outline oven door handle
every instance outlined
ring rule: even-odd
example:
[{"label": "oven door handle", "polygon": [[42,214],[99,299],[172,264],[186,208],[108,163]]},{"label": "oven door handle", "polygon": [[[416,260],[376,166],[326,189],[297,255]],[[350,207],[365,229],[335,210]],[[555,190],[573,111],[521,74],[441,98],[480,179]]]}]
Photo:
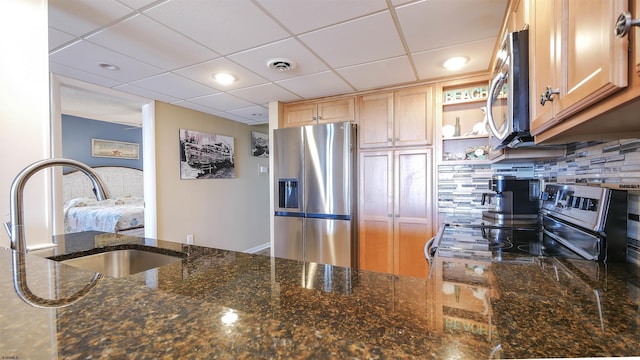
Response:
[{"label": "oven door handle", "polygon": [[557,241],[579,255],[588,260],[598,260],[598,255],[590,254],[582,249],[575,246],[569,241],[562,237],[557,235],[546,229],[543,229],[543,234],[548,236]]},{"label": "oven door handle", "polygon": [[424,252],[425,258],[429,266],[428,280],[431,276],[432,271],[433,267],[432,264],[438,248],[438,246],[442,238],[446,225],[443,224],[439,229],[436,235],[426,242],[424,248]]},{"label": "oven door handle", "polygon": [[437,247],[432,247],[433,244],[437,236],[435,236],[426,242],[426,243],[424,247],[424,252],[425,258],[428,264],[431,265],[432,263],[433,256],[434,256],[437,249]]}]

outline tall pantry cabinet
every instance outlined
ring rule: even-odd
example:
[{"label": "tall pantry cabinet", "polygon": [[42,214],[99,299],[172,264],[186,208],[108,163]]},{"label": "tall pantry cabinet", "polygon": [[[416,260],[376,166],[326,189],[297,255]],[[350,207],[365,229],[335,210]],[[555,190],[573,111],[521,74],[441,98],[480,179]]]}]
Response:
[{"label": "tall pantry cabinet", "polygon": [[432,235],[432,171],[433,91],[432,86],[421,86],[390,92],[358,96],[360,150],[359,155],[359,265],[361,269],[397,274],[427,277],[428,269],[423,253],[424,244]]}]

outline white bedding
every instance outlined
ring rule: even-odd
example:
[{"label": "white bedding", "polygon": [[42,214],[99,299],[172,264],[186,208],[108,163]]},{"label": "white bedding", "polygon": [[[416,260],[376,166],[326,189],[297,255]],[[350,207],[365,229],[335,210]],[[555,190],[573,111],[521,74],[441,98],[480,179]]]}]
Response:
[{"label": "white bedding", "polygon": [[69,233],[94,230],[114,233],[133,228],[140,228],[144,226],[144,199],[140,197],[126,196],[99,201],[94,198],[88,197],[84,197],[72,199],[66,202],[64,206],[64,221],[65,233]]}]

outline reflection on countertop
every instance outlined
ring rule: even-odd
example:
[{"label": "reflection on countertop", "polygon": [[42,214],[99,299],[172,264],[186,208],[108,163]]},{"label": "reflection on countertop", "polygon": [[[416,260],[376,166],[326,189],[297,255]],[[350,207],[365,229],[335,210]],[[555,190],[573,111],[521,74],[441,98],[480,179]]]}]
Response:
[{"label": "reflection on countertop", "polygon": [[54,309],[35,308],[20,300],[13,290],[11,278],[11,249],[0,249],[0,291],[4,294],[0,312],[0,356],[15,356],[19,358],[117,358],[121,357],[152,358],[410,358],[431,359],[505,357],[509,358],[615,356],[640,355],[640,278],[637,267],[537,258],[529,262],[488,263],[471,259],[435,258],[431,280],[399,276],[141,238],[89,232],[56,237],[58,248],[28,255],[26,260],[27,280],[32,291],[44,297],[63,297],[84,286],[94,274],[49,260],[44,257],[94,252],[103,247],[149,246],[168,251],[187,252],[188,257],[178,262],[120,279],[106,277],[81,300],[67,307]]}]

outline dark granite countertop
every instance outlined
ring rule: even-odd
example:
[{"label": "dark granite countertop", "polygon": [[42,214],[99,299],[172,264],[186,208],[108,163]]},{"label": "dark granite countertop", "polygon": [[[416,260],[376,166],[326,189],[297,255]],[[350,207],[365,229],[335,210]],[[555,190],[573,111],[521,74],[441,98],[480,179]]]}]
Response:
[{"label": "dark granite countertop", "polygon": [[436,257],[430,280],[370,272],[148,239],[92,232],[57,236],[58,248],[28,254],[26,260],[27,281],[31,291],[42,298],[63,298],[83,288],[93,277],[93,273],[55,262],[44,257],[101,251],[94,249],[151,247],[163,252],[184,252],[189,256],[172,264],[123,278],[104,277],[79,302],[60,308],[34,307],[21,300],[14,290],[12,279],[12,250],[0,248],[0,359],[94,358],[207,359],[372,359],[395,358],[444,359],[567,357],[640,356],[640,275],[636,266],[540,258],[509,260],[497,263]]}]

